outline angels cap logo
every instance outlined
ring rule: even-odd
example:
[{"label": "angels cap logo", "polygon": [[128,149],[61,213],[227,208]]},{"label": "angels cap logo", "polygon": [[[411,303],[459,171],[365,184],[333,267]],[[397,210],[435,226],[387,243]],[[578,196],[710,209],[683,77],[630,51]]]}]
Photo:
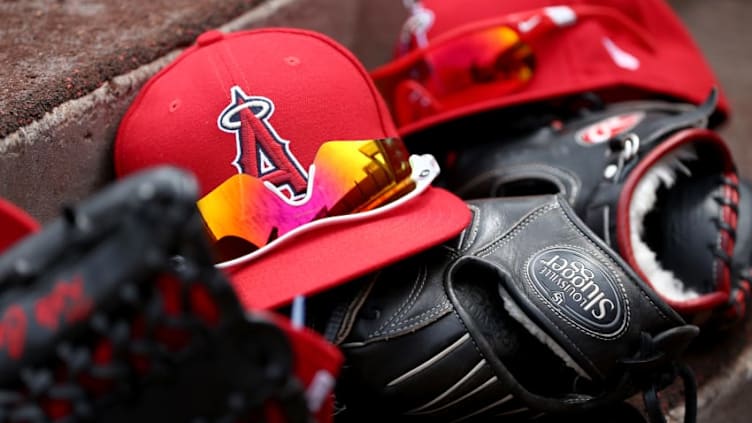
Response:
[{"label": "angels cap logo", "polygon": [[290,141],[283,139],[276,131],[270,121],[275,109],[274,103],[268,98],[260,96],[248,96],[239,86],[233,86],[230,91],[231,101],[218,117],[217,124],[221,130],[235,135],[237,152],[232,164],[238,171],[269,182],[276,187],[278,195],[292,200],[301,198],[305,196],[308,183],[307,173],[289,149]]},{"label": "angels cap logo", "polygon": [[614,116],[604,119],[589,126],[578,132],[575,136],[576,141],[581,144],[588,146],[602,143],[610,140],[618,135],[622,134],[632,129],[640,123],[645,115],[643,112],[636,112],[632,113],[627,113]]}]

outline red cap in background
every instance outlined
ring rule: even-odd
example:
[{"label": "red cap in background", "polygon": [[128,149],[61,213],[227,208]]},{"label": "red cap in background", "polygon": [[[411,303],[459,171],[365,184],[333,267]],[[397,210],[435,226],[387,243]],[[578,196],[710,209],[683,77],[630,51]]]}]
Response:
[{"label": "red cap in background", "polygon": [[[720,87],[709,65],[679,18],[663,0],[512,0],[506,1],[484,0],[426,0],[415,3],[415,12],[405,25],[395,60],[371,72],[396,117],[400,132],[404,135],[457,118],[493,109],[553,99],[587,91],[608,91],[610,95],[621,92],[631,100],[637,92],[647,96],[662,96],[698,104],[707,97],[712,87]],[[486,82],[475,89],[462,90],[437,99],[414,82],[398,89],[394,78],[402,79],[408,69],[430,56],[433,46],[478,27],[502,21],[517,31],[530,47],[535,61],[531,79],[513,91],[502,82]],[[534,27],[543,23],[554,24],[557,28],[544,36],[526,37]],[[720,120],[724,120],[730,111],[727,101],[722,94],[717,112]]]}]

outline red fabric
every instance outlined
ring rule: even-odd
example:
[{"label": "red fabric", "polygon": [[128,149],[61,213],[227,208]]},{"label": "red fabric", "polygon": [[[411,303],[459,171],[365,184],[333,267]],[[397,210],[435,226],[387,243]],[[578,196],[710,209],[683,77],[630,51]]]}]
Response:
[{"label": "red fabric", "polygon": [[294,373],[306,390],[309,404],[319,408],[311,413],[317,423],[328,423],[333,421],[334,401],[333,387],[340,371],[344,358],[340,350],[315,332],[306,328],[293,328],[287,319],[273,314],[272,319],[286,334],[291,344],[294,356]]},{"label": "red fabric", "polygon": [[[211,31],[200,36],[197,42],[147,83],[134,101],[121,123],[114,147],[115,170],[119,177],[149,166],[171,164],[193,171],[197,175],[203,196],[238,171],[252,174],[266,163],[249,159],[273,139],[289,147],[290,156],[278,145],[267,147],[263,155],[288,166],[295,159],[306,172],[319,146],[325,141],[376,139],[399,136],[383,101],[366,70],[345,48],[323,35],[305,30],[272,28],[227,34]],[[264,308],[288,303],[297,295],[320,291],[386,265],[457,235],[470,220],[470,212],[460,199],[446,192],[436,193],[429,192],[393,213],[358,224],[340,224],[306,234],[231,272],[233,283],[245,305]],[[274,109],[264,121],[261,110],[269,106],[258,97],[272,101]],[[266,166],[265,178],[275,173]],[[232,122],[233,110],[241,119]],[[270,131],[257,134],[264,127]],[[238,145],[244,148],[241,158]]]},{"label": "red fabric", "polygon": [[[666,96],[694,103],[700,103],[706,98],[713,86],[720,86],[710,67],[685,27],[670,7],[662,0],[516,0],[506,1],[484,0],[425,0],[420,3],[434,14],[434,20],[427,33],[428,42],[439,36],[479,21],[541,7],[587,5],[606,6],[614,13],[619,13],[635,26],[650,45],[645,45],[636,37],[609,19],[579,19],[576,24],[562,28],[558,36],[530,42],[536,58],[536,66],[532,80],[525,88],[514,93],[497,93],[491,83],[486,89],[471,90],[442,101],[442,112],[412,123],[398,123],[400,132],[404,135],[450,120],[491,109],[524,103],[551,99],[589,90],[599,90],[619,93],[632,97],[636,94],[654,96]],[[605,37],[639,61],[639,68],[630,70],[617,66],[602,43]],[[400,63],[397,59],[371,72],[377,81],[394,73]],[[724,120],[729,112],[729,104],[722,94],[719,103],[719,117]],[[389,101],[391,93],[383,93]]]},{"label": "red fabric", "polygon": [[248,263],[227,269],[228,273],[241,302],[249,309],[269,309],[289,303],[296,294],[312,294],[349,281],[445,241],[449,239],[469,224],[471,215],[465,204],[452,194],[440,188],[434,188],[408,203],[374,218],[355,223],[346,223],[314,229],[292,239]]},{"label": "red fabric", "polygon": [[0,253],[24,237],[38,230],[40,225],[22,210],[7,201],[0,199]]},{"label": "red fabric", "polygon": [[269,122],[280,137],[288,141],[290,150],[306,171],[312,162],[317,149],[323,142],[333,140],[354,140],[397,137],[396,129],[381,98],[377,93],[367,73],[351,54],[333,41],[315,33],[289,29],[265,29],[223,35],[217,32],[210,32],[199,37],[199,43],[189,48],[171,64],[152,78],[142,90],[121,122],[115,145],[115,167],[119,177],[143,168],[160,164],[173,164],[193,171],[199,179],[202,196],[238,171],[232,164],[237,152],[235,135],[219,129],[217,120],[221,113],[231,102],[231,87],[238,85],[248,96],[262,96],[274,101],[275,108]]}]

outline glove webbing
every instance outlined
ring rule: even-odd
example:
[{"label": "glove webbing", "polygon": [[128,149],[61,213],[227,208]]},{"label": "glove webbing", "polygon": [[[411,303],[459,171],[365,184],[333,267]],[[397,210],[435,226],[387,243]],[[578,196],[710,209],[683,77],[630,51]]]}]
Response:
[{"label": "glove webbing", "polygon": [[[304,422],[309,415],[301,383],[292,375],[289,346],[282,331],[271,323],[243,312],[229,284],[211,264],[207,246],[191,198],[180,198],[180,175],[166,170],[145,175],[109,190],[78,210],[67,209],[62,218],[1,257],[0,290],[4,295],[35,299],[37,305],[50,298],[57,303],[41,306],[31,318],[48,321],[37,313],[50,314],[56,328],[33,344],[17,338],[15,352],[4,358],[0,397],[0,422],[28,423],[97,421],[111,409],[142,415],[133,419],[148,421],[149,410],[139,410],[139,400],[150,398],[142,392],[158,393],[162,399],[181,389],[174,382],[191,374],[198,364],[201,389],[212,391],[213,364],[228,365],[239,374],[235,384],[220,380],[220,392],[207,392],[208,399],[225,401],[221,409],[208,411],[212,418],[190,417],[197,421],[264,421],[270,408],[276,421]],[[39,293],[51,279],[59,289],[58,277],[67,278],[74,271],[90,278],[78,279],[84,286],[105,284],[95,300],[72,300]],[[176,412],[192,413],[190,397],[183,410],[154,410],[164,414]],[[133,192],[156,192],[164,196],[134,198]],[[174,394],[169,400],[182,406],[181,398]],[[234,363],[221,361],[223,352]],[[74,307],[60,315],[59,307]],[[4,312],[18,306],[11,302]],[[106,262],[105,252],[115,261]]]},{"label": "glove webbing", "polygon": [[[123,284],[122,305],[111,311],[101,311],[92,315],[86,325],[93,341],[61,342],[55,352],[56,364],[45,367],[27,367],[20,370],[19,382],[14,389],[0,389],[0,422],[41,423],[55,421],[73,422],[96,420],[96,408],[117,402],[137,401],[139,391],[145,383],[168,380],[182,359],[205,353],[206,347],[212,345],[222,334],[218,319],[220,303],[214,296],[222,294],[216,283],[202,284],[163,276],[151,289],[145,290],[133,283]],[[227,406],[223,415],[207,421],[259,421],[263,419],[259,413],[268,393],[266,387],[260,387],[253,397],[247,392],[227,392]],[[307,410],[300,385],[295,378],[288,378],[284,386],[275,393],[276,402],[291,421],[307,421]],[[175,315],[167,311],[166,304],[179,310],[191,311]]]}]

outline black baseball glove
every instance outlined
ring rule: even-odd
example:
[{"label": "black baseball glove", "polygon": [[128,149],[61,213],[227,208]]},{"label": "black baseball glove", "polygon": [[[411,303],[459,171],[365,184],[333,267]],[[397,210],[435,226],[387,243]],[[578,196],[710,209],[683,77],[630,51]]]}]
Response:
[{"label": "black baseball glove", "polygon": [[715,131],[704,128],[715,107],[716,95],[714,91],[707,102],[699,106],[655,101],[619,103],[596,109],[582,109],[581,113],[527,131],[506,136],[503,132],[486,126],[478,131],[489,141],[469,146],[454,146],[455,160],[446,168],[446,183],[451,190],[466,199],[557,192],[564,196],[584,222],[621,255],[664,300],[693,322],[724,325],[738,321],[745,315],[750,296],[750,286],[744,268],[749,266],[749,258],[734,257],[735,243],[750,243],[750,233],[739,234],[741,240],[736,240],[739,217],[739,178],[728,147]]},{"label": "black baseball glove", "polygon": [[694,379],[690,370],[678,360],[699,329],[687,323],[638,278],[626,263],[581,222],[562,195],[535,196],[468,201],[474,216],[470,225],[456,239],[383,270],[324,299],[331,318],[323,331],[345,352],[346,362],[336,390],[344,421],[472,421],[529,419],[544,414],[566,416],[616,405],[642,390],[649,413],[656,422],[662,419],[656,393],[679,376],[684,379],[688,422],[693,420],[696,397]]},{"label": "black baseball glove", "polygon": [[62,216],[0,256],[0,422],[70,422],[93,421],[124,422],[267,421],[266,409],[271,405],[285,421],[310,421],[301,386],[295,379],[289,338],[270,319],[243,311],[227,281],[215,268],[195,204],[198,187],[192,177],[171,167],[144,172],[107,188],[78,206],[67,209]]}]

